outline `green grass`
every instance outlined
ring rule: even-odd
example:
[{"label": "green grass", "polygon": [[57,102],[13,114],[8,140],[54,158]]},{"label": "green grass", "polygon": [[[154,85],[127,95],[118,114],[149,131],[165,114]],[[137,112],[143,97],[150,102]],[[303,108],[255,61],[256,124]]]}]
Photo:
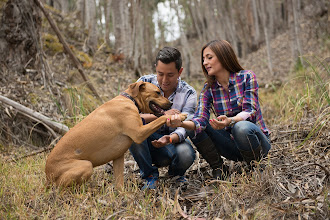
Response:
[{"label": "green grass", "polygon": [[285,84],[278,88],[273,88],[268,90],[260,89],[260,98],[262,102],[262,107],[266,109],[263,113],[265,119],[271,124],[277,124],[290,121],[297,122],[304,118],[308,117],[308,115],[322,115],[322,112],[330,112],[327,109],[330,104],[329,96],[330,90],[330,70],[329,66],[321,62],[317,65],[313,65],[306,59],[304,60],[310,65],[306,68],[300,67],[298,70]]}]

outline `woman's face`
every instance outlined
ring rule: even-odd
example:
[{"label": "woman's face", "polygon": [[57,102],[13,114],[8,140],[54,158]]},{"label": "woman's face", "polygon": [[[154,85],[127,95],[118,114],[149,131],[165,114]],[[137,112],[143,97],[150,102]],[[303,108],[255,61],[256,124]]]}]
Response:
[{"label": "woman's face", "polygon": [[223,71],[223,67],[222,65],[213,51],[208,47],[206,47],[203,52],[203,64],[209,76],[215,76]]}]

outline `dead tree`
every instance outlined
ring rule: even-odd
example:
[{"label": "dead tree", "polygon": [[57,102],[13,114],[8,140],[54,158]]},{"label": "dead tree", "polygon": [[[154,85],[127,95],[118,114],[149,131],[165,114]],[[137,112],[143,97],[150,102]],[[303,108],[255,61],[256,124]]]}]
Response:
[{"label": "dead tree", "polygon": [[0,67],[1,69],[5,67],[14,72],[18,72],[23,73],[26,68],[34,68],[38,61],[38,52],[40,48],[40,39],[41,17],[40,12],[33,2],[28,0],[9,0],[6,4],[4,8],[0,24]]}]

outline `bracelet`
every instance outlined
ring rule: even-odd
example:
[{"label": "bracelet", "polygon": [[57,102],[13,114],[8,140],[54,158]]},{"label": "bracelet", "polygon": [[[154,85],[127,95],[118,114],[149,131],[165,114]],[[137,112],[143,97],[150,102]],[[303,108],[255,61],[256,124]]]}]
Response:
[{"label": "bracelet", "polygon": [[236,122],[232,117],[229,125],[229,127],[233,127],[233,126]]},{"label": "bracelet", "polygon": [[170,143],[171,145],[173,143],[172,139],[173,138],[169,137]]}]

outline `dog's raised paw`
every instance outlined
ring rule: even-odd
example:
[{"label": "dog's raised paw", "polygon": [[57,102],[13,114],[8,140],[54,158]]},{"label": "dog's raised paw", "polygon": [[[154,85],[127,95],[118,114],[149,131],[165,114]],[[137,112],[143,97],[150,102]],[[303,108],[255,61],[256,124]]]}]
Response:
[{"label": "dog's raised paw", "polygon": [[181,121],[183,121],[187,118],[187,114],[185,113],[181,113],[180,116],[181,117]]}]

